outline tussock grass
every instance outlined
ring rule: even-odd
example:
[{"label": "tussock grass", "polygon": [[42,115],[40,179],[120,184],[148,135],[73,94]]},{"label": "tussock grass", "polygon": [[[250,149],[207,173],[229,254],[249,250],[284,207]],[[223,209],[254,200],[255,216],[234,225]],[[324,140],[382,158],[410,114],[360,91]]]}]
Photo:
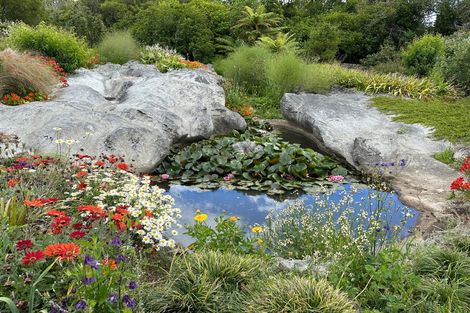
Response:
[{"label": "tussock grass", "polygon": [[40,92],[44,94],[49,94],[58,82],[58,78],[51,68],[36,58],[28,54],[18,53],[10,49],[0,52],[0,95],[14,92],[21,94],[25,94],[31,91],[34,92]]},{"label": "tussock grass", "polygon": [[140,50],[139,46],[137,42],[128,31],[118,31],[106,35],[103,40],[99,43],[98,48],[101,57],[104,62],[109,62],[117,64],[122,64],[126,63],[131,60],[136,60],[139,58]]}]

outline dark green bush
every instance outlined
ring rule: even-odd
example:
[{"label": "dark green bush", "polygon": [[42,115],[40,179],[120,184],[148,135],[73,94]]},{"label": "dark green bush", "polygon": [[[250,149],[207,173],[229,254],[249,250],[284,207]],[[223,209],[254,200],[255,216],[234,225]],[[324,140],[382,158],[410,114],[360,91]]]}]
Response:
[{"label": "dark green bush", "polygon": [[436,64],[436,72],[444,77],[448,81],[454,84],[464,91],[466,94],[470,94],[470,32],[461,32],[446,38],[446,46],[443,55],[441,55]]},{"label": "dark green bush", "polygon": [[23,51],[28,50],[38,52],[46,56],[54,58],[67,72],[71,72],[81,67],[85,66],[90,55],[90,50],[85,42],[69,32],[53,26],[49,26],[43,23],[35,27],[31,27],[24,24],[20,24],[13,27],[7,40],[8,44],[17,49]]},{"label": "dark green bush", "polygon": [[415,40],[406,47],[401,54],[404,66],[405,66],[410,74],[415,74],[421,76],[427,76],[432,70],[437,60],[444,52],[445,43],[442,37],[437,35],[426,35]]},{"label": "dark green bush", "polygon": [[328,23],[321,23],[314,26],[310,32],[308,40],[304,43],[304,51],[307,58],[312,59],[317,59],[323,61],[329,61],[333,60],[338,52],[339,45],[341,41],[341,35],[337,27]]},{"label": "dark green bush", "polygon": [[98,50],[100,55],[103,62],[109,62],[117,64],[122,64],[126,63],[131,60],[136,60],[139,58],[140,50],[138,44],[132,36],[128,31],[118,31],[106,35],[104,39],[102,40],[98,46]]}]

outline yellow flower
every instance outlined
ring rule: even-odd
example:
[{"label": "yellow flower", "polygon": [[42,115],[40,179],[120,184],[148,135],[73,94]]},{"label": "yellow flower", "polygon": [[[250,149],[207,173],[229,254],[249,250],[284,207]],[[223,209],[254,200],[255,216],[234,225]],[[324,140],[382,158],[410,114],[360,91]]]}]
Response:
[{"label": "yellow flower", "polygon": [[239,219],[235,216],[230,216],[229,219],[230,221],[235,222]]},{"label": "yellow flower", "polygon": [[258,245],[261,246],[263,242],[263,240],[262,239],[258,239],[257,242]]},{"label": "yellow flower", "polygon": [[254,233],[259,233],[263,232],[263,227],[259,226],[255,226],[250,230]]},{"label": "yellow flower", "polygon": [[200,209],[196,209],[196,213],[198,214],[202,211]]},{"label": "yellow flower", "polygon": [[199,214],[197,214],[194,218],[194,220],[198,222],[202,222],[206,220],[208,217],[208,215],[203,213]]}]

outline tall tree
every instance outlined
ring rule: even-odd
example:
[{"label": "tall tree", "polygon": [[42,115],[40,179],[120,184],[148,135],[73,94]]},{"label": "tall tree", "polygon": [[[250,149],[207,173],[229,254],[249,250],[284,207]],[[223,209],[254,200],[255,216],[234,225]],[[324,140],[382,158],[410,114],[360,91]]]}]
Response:
[{"label": "tall tree", "polygon": [[254,9],[248,6],[245,6],[242,17],[238,23],[235,27],[240,28],[246,30],[247,41],[254,42],[262,36],[271,34],[277,30],[277,26],[282,22],[281,18],[273,12],[267,12],[265,7],[263,5],[259,5],[256,9]]},{"label": "tall tree", "polygon": [[31,25],[35,25],[39,23],[45,16],[45,4],[44,0],[0,0],[0,17],[2,21],[22,21],[26,23]]}]

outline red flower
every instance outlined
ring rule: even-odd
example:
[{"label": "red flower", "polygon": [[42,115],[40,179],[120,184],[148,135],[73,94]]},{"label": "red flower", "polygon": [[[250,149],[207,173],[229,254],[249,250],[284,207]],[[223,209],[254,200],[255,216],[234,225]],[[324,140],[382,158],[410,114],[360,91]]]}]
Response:
[{"label": "red flower", "polygon": [[78,230],[82,229],[83,227],[84,229],[84,225],[81,223],[76,223],[72,225],[73,229]]},{"label": "red flower", "polygon": [[29,158],[27,157],[18,157],[16,160],[16,162],[25,162],[29,161]]},{"label": "red flower", "polygon": [[466,182],[465,184],[464,182],[463,189],[466,190],[470,190],[470,182]]},{"label": "red flower", "polygon": [[122,163],[124,162],[117,164],[116,167],[121,170],[127,171],[129,169],[129,165],[126,163]]},{"label": "red flower", "polygon": [[84,171],[80,171],[77,173],[77,177],[80,178],[85,176],[88,175],[88,172]]},{"label": "red flower", "polygon": [[456,179],[451,183],[450,189],[453,190],[459,189],[463,187],[464,181],[464,177],[460,177]]},{"label": "red flower", "polygon": [[13,187],[19,183],[19,180],[15,178],[12,178],[14,179],[10,179],[7,183],[8,188],[9,187]]},{"label": "red flower", "polygon": [[127,205],[124,205],[116,207],[117,214],[118,213],[124,215],[130,214],[129,213],[128,209],[127,211],[128,206]]},{"label": "red flower", "polygon": [[97,161],[94,163],[98,166],[103,167],[105,164],[105,162],[101,161]]},{"label": "red flower", "polygon": [[68,216],[57,216],[59,217],[55,217],[52,222],[51,225],[53,228],[61,228],[66,227],[70,225],[71,218]]},{"label": "red flower", "polygon": [[33,263],[35,263],[43,259],[44,259],[44,255],[43,251],[39,250],[37,251],[26,252],[25,255],[22,260],[22,264],[25,266],[27,266]]},{"label": "red flower", "polygon": [[150,217],[154,216],[153,215],[152,211],[148,210],[145,211],[145,216]]},{"label": "red flower", "polygon": [[59,243],[55,244],[52,244],[47,246],[44,250],[44,255],[51,257],[55,257],[59,259],[60,261],[65,260],[72,260],[76,258],[79,254],[80,252],[80,248],[81,247],[76,244],[72,243]]},{"label": "red flower", "polygon": [[80,190],[83,190],[87,188],[87,186],[88,186],[85,182],[81,181],[78,186],[79,191]]},{"label": "red flower", "polygon": [[41,155],[32,155],[33,160],[34,159],[38,159],[41,158]]},{"label": "red flower", "polygon": [[124,216],[118,213],[115,213],[112,217],[113,220],[116,221],[123,221]]},{"label": "red flower", "polygon": [[26,250],[32,248],[33,245],[31,240],[21,240],[17,242],[16,243],[16,250],[19,251]]},{"label": "red flower", "polygon": [[470,156],[467,156],[467,157],[464,161],[460,168],[460,170],[463,174],[464,173],[468,171],[470,171]]},{"label": "red flower", "polygon": [[65,212],[58,210],[56,210],[52,209],[54,210],[49,210],[47,213],[47,215],[52,216],[57,216],[55,217],[61,216],[65,216],[66,214]]},{"label": "red flower", "polygon": [[117,157],[114,155],[109,155],[107,158],[109,162],[114,164],[115,163],[118,161]]},{"label": "red flower", "polygon": [[120,221],[115,221],[115,224],[118,230],[121,231],[121,232],[126,230],[127,229],[127,225],[124,222]]},{"label": "red flower", "polygon": [[79,239],[85,236],[86,234],[85,232],[81,231],[75,231],[71,233],[69,234],[71,235],[69,235],[71,239]]}]

